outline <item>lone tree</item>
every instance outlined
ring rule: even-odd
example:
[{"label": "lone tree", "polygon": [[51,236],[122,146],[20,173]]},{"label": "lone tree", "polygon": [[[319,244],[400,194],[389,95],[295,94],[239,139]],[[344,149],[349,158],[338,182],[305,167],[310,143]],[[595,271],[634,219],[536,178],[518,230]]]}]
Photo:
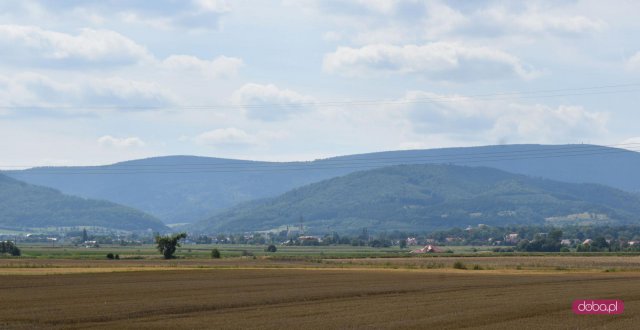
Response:
[{"label": "lone tree", "polygon": [[273,244],[269,245],[266,249],[265,248],[266,252],[274,253],[277,252],[277,247],[274,245]]},{"label": "lone tree", "polygon": [[217,259],[221,258],[221,254],[219,250],[216,248],[215,248],[211,250],[211,257],[215,259]]},{"label": "lone tree", "polygon": [[187,238],[187,234],[183,232],[169,236],[165,236],[155,235],[155,241],[157,245],[157,249],[162,253],[165,259],[169,259],[174,258],[174,254],[176,250],[176,247],[180,247],[179,240]]}]

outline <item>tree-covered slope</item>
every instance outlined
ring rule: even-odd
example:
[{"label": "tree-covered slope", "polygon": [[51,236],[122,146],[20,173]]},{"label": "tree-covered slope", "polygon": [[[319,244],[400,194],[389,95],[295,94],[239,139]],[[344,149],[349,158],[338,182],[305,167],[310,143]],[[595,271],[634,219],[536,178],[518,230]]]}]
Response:
[{"label": "tree-covered slope", "polygon": [[9,228],[32,228],[78,226],[97,226],[116,229],[129,230],[162,230],[167,229],[158,219],[137,210],[106,201],[94,200],[65,195],[54,189],[27,184],[0,174],[0,227]]},{"label": "tree-covered slope", "polygon": [[158,217],[166,223],[176,223],[191,222],[207,217],[221,210],[245,201],[270,196],[274,196],[296,187],[346,173],[344,169],[309,171],[291,170],[281,170],[289,168],[308,168],[310,162],[290,163],[274,163],[187,156],[169,156],[124,162],[105,166],[83,167],[57,167],[37,168],[20,171],[6,171],[7,175],[26,182],[54,188],[68,194],[90,198],[103,199],[138,209]]},{"label": "tree-covered slope", "polygon": [[491,168],[447,165],[402,165],[358,172],[312,184],[290,191],[280,196],[243,204],[194,225],[193,230],[219,231],[270,230],[286,225],[298,226],[301,216],[309,230],[321,232],[329,230],[348,231],[366,227],[377,230],[422,230],[479,224],[499,225],[512,224],[540,224],[546,222],[565,223],[570,222],[637,223],[640,219],[640,199],[637,195],[601,185],[566,183],[514,174]]},{"label": "tree-covered slope", "polygon": [[640,153],[621,149],[589,145],[504,145],[479,147],[394,151],[344,156],[307,162],[263,162],[187,156],[174,156],[151,158],[93,167],[52,167],[6,172],[10,176],[29,183],[55,188],[64,193],[88,198],[103,199],[138,209],[158,217],[166,223],[194,222],[240,203],[255,199],[276,196],[297,187],[361,170],[401,164],[437,163],[492,167],[511,172],[568,182],[585,183],[598,183],[633,192],[640,192]]}]

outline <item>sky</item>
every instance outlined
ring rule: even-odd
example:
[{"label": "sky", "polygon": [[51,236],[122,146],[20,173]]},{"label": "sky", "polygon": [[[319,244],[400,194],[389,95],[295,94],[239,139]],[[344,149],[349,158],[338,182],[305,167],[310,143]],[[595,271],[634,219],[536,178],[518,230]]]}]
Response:
[{"label": "sky", "polygon": [[532,1],[300,0],[269,1],[177,0],[59,0],[55,1],[5,0],[0,3],[0,168],[58,165],[94,165],[164,155],[190,155],[275,161],[316,159],[340,155],[392,150],[525,143],[555,144],[586,143],[632,147],[639,143],[640,99],[640,1]]}]

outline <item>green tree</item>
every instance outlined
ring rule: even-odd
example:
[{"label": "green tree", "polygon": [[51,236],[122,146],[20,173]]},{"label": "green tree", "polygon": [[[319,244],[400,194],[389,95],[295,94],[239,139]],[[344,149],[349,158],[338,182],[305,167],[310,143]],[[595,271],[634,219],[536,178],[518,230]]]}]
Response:
[{"label": "green tree", "polygon": [[553,229],[548,235],[548,239],[552,242],[557,242],[561,241],[563,234],[562,230],[558,229]]},{"label": "green tree", "polygon": [[216,248],[215,248],[211,250],[211,258],[217,259],[221,258],[221,254],[220,251]]},{"label": "green tree", "polygon": [[399,242],[400,249],[405,249],[407,247],[407,243],[406,239],[401,239]]},{"label": "green tree", "polygon": [[19,248],[11,241],[0,241],[0,255],[3,254],[8,254],[12,256],[20,256],[21,252]]},{"label": "green tree", "polygon": [[277,251],[277,247],[274,245],[273,244],[269,245],[266,249],[266,252],[270,252],[273,253]]},{"label": "green tree", "polygon": [[609,250],[610,246],[605,237],[601,236],[599,236],[594,239],[592,243],[591,242],[592,251],[605,251]]},{"label": "green tree", "polygon": [[155,243],[156,241],[158,251],[162,253],[165,259],[169,259],[174,258],[174,254],[176,250],[176,248],[180,246],[179,240],[187,238],[187,234],[183,232],[169,236],[165,236],[155,235]]}]

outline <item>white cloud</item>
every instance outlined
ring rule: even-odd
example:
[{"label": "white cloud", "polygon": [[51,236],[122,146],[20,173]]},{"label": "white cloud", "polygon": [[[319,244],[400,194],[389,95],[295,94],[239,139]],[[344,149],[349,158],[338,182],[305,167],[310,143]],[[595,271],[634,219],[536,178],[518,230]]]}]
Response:
[{"label": "white cloud", "polygon": [[335,42],[339,41],[343,39],[343,35],[339,32],[335,31],[328,31],[323,34],[323,40],[330,42]]},{"label": "white cloud", "polygon": [[467,2],[403,0],[377,1],[356,0],[344,1],[317,1],[297,1],[299,7],[301,2],[307,9],[311,8],[325,20],[329,20],[335,23],[343,30],[349,30],[349,40],[358,45],[379,43],[394,44],[421,43],[430,41],[457,40],[464,40],[482,38],[494,38],[503,36],[521,38],[557,37],[562,38],[584,36],[604,31],[608,26],[607,22],[591,13],[580,10],[589,7],[571,2],[549,5],[544,2],[531,2],[525,3],[494,1],[485,1]]},{"label": "white cloud", "polygon": [[580,106],[570,105],[551,106],[542,104],[526,104],[515,101],[474,99],[459,95],[442,95],[419,91],[409,92],[401,102],[412,103],[407,106],[401,106],[408,110],[408,115],[411,119],[417,132],[424,134],[447,134],[461,140],[477,141],[489,137],[492,143],[507,141],[511,143],[529,142],[550,143],[561,141],[569,141],[601,136],[607,133],[608,114],[600,112],[590,112]]},{"label": "white cloud", "polygon": [[473,30],[480,30],[486,32],[490,30],[496,34],[531,33],[545,33],[559,36],[576,35],[599,32],[605,29],[607,25],[603,20],[590,18],[582,15],[576,15],[560,13],[554,13],[547,10],[541,10],[535,7],[527,7],[523,12],[518,12],[510,8],[499,6],[493,6],[480,9],[471,17],[472,21],[470,25],[466,27],[466,32],[473,33]]},{"label": "white cloud", "polygon": [[171,55],[161,62],[161,66],[167,69],[200,73],[209,78],[227,78],[236,76],[239,70],[244,64],[240,58],[221,56],[211,60],[203,60],[198,58],[198,57],[186,55]]},{"label": "white cloud", "polygon": [[639,152],[640,150],[640,136],[634,136],[636,137],[631,137],[624,140],[616,145],[616,147],[627,149],[633,151]]},{"label": "white cloud", "polygon": [[227,1],[219,0],[194,0],[193,3],[200,9],[207,12],[220,13],[225,13],[231,11],[231,6]]},{"label": "white cloud", "polygon": [[225,148],[232,147],[240,147],[253,145],[257,143],[256,137],[250,135],[243,130],[232,127],[226,128],[216,129],[202,133],[194,139],[196,143],[209,146]]},{"label": "white cloud", "polygon": [[497,118],[492,129],[492,134],[503,141],[537,141],[548,143],[555,141],[574,141],[586,138],[603,136],[607,132],[606,125],[608,121],[608,115],[604,113],[587,112],[582,106],[568,106],[564,105],[553,107],[537,104],[535,105],[513,105],[508,108],[514,112],[506,113]]},{"label": "white cloud", "polygon": [[95,23],[102,24],[112,22],[136,24],[158,28],[193,31],[198,30],[210,31],[219,29],[222,17],[232,11],[231,2],[223,0],[156,0],[152,1],[140,0],[62,1],[30,0],[28,1],[14,1],[9,4],[0,3],[0,8],[11,12],[23,20],[27,18],[33,21],[45,19],[49,21],[58,20],[73,20],[85,23]]},{"label": "white cloud", "polygon": [[325,55],[323,64],[325,71],[351,76],[359,76],[379,73],[418,74],[436,80],[451,81],[501,78],[514,76],[526,79],[534,77],[537,73],[529,68],[516,57],[503,51],[486,47],[479,47],[467,46],[456,43],[437,42],[420,46],[416,45],[397,46],[381,44],[369,45],[359,48],[339,47],[335,52]]},{"label": "white cloud", "polygon": [[14,106],[27,106],[25,105],[40,106],[45,105],[51,102],[59,102],[65,99],[78,97],[78,91],[71,85],[60,82],[43,75],[31,72],[25,72],[20,74],[11,76],[0,76],[0,97],[3,101],[3,105]]},{"label": "white cloud", "polygon": [[263,84],[248,83],[237,90],[233,92],[232,99],[235,104],[241,106],[245,109],[247,116],[254,119],[269,121],[284,119],[293,115],[303,113],[309,110],[313,107],[314,98],[301,94],[289,89],[281,89],[272,84],[262,85]]},{"label": "white cloud", "polygon": [[245,130],[233,127],[215,129],[203,132],[197,136],[191,137],[187,135],[182,135],[179,139],[180,142],[193,142],[197,145],[211,147],[219,150],[234,151],[247,149],[258,150],[268,150],[271,142],[279,140],[284,140],[290,137],[290,132],[287,130],[259,130],[251,134]]},{"label": "white cloud", "polygon": [[41,65],[60,63],[69,63],[73,61],[81,63],[96,63],[100,65],[113,64],[134,63],[150,58],[148,51],[142,46],[128,38],[114,31],[106,30],[83,29],[76,35],[47,30],[32,26],[8,25],[0,25],[0,44],[5,51],[0,56],[7,60],[31,64],[38,61]]},{"label": "white cloud", "polygon": [[89,86],[84,86],[83,93],[83,101],[87,104],[107,105],[131,107],[134,111],[136,107],[156,107],[173,104],[177,102],[176,97],[172,95],[169,91],[164,90],[160,85],[154,82],[139,81],[115,77],[110,78],[89,80]]},{"label": "white cloud", "polygon": [[628,59],[626,65],[628,69],[636,71],[640,71],[640,51],[638,51],[632,56]]},{"label": "white cloud", "polygon": [[287,3],[291,5],[298,5],[302,4],[308,7],[313,7],[320,10],[325,14],[333,14],[349,16],[369,16],[376,15],[390,17],[411,15],[410,11],[418,11],[422,12],[426,5],[425,1],[415,0],[314,0],[310,1],[288,1]]},{"label": "white cloud", "polygon": [[127,148],[136,147],[138,148],[143,147],[147,144],[138,137],[126,137],[120,138],[114,137],[110,135],[101,136],[97,141],[100,146],[106,147]]},{"label": "white cloud", "polygon": [[96,8],[99,12],[115,12],[124,22],[146,25],[154,28],[175,29],[182,29],[192,31],[210,31],[219,29],[221,18],[226,14],[231,12],[231,6],[229,1],[211,0],[175,1],[166,0],[155,0],[152,5],[148,5],[148,1],[116,1],[116,3]]},{"label": "white cloud", "polygon": [[12,111],[18,112],[31,109],[42,108],[47,111],[48,115],[58,114],[85,113],[91,111],[99,111],[105,107],[114,107],[117,111],[119,106],[124,110],[143,110],[147,108],[135,108],[137,107],[158,107],[178,103],[177,97],[156,83],[114,77],[108,78],[92,78],[83,77],[78,80],[60,81],[41,74],[27,72],[9,76],[0,76],[0,97],[5,105],[17,108]]}]

